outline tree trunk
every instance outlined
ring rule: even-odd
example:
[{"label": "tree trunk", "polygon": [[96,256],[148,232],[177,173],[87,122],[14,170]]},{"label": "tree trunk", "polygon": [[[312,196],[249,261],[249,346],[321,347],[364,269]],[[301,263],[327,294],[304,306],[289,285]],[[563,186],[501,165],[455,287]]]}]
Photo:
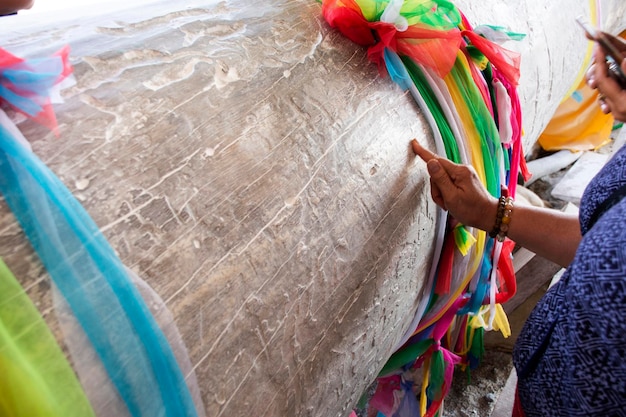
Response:
[{"label": "tree trunk", "polygon": [[[55,106],[62,136],[58,138],[28,120],[18,124],[38,156],[61,178],[92,216],[124,263],[155,290],[170,310],[189,353],[207,416],[345,416],[377,374],[411,321],[432,260],[435,212],[423,163],[415,159],[408,145],[412,137],[433,148],[430,128],[411,97],[388,79],[381,78],[363,49],[328,27],[321,17],[321,6],[313,0],[270,0],[252,5],[246,1],[152,1],[104,12],[96,6],[46,14],[47,24],[35,10],[1,22],[0,35],[6,49],[20,56],[41,56],[69,42],[77,85],[64,91],[65,103]],[[504,45],[522,52],[521,97],[524,111],[525,149],[529,149],[574,81],[584,62],[587,42],[573,18],[589,14],[589,1],[463,1],[455,2],[473,24],[502,25],[528,35],[524,41]],[[4,203],[0,203],[0,253],[63,343],[54,312],[48,276]],[[621,0],[602,1],[606,28],[613,32],[623,28],[626,11]]]}]

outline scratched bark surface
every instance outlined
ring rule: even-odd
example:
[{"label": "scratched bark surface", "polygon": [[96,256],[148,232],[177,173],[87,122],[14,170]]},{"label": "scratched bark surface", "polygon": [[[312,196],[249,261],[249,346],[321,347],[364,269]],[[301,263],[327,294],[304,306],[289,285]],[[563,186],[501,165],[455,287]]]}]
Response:
[{"label": "scratched bark surface", "polygon": [[[37,153],[85,206],[126,265],[136,272],[166,301],[187,346],[208,416],[344,416],[377,374],[412,318],[432,257],[434,211],[422,162],[416,162],[407,145],[412,136],[432,147],[431,134],[413,100],[368,64],[365,52],[328,28],[320,17],[320,6],[312,0],[273,0],[249,8],[243,0],[219,2],[152,2],[105,16],[46,23],[27,20],[0,28],[5,47],[18,55],[37,56],[70,42],[77,84],[64,92],[65,103],[56,106],[62,135],[58,139],[32,123],[15,119]],[[56,324],[47,275],[3,202],[0,206],[0,252],[54,330]],[[533,98],[547,90],[530,78],[522,86],[527,115],[545,125],[552,102],[544,105]],[[532,58],[533,46],[523,56],[544,80],[554,75],[554,67],[542,69]],[[556,96],[564,94],[572,80],[553,80],[547,92]],[[528,29],[525,17],[518,16],[507,21],[520,33]],[[578,63],[583,55],[551,51],[567,62]],[[580,33],[570,29],[568,43]],[[535,40],[536,49],[549,47]]]},{"label": "scratched bark surface", "polygon": [[[365,54],[321,23],[319,4],[302,0],[247,10],[232,2],[172,13],[140,22],[95,27],[96,45],[84,27],[71,42],[77,85],[65,91],[65,103],[56,107],[62,135],[58,140],[28,121],[19,125],[37,153],[82,202],[125,263],[159,292],[174,316],[199,380],[207,415],[297,415],[343,415],[377,373],[405,326],[430,263],[434,207],[429,201],[425,178],[408,147],[410,137],[430,140],[413,100],[378,75],[376,68],[368,64]],[[47,276],[3,204],[1,253],[42,310],[51,313]],[[38,34],[20,42],[36,42]],[[54,324],[54,314],[45,315]]]}]

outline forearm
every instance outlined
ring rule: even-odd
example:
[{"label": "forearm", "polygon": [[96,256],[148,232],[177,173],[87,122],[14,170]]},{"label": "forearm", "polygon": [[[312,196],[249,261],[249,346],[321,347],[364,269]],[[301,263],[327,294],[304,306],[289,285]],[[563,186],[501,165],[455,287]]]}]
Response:
[{"label": "forearm", "polygon": [[[517,204],[514,208],[509,226],[508,237],[516,243],[553,262],[565,267],[571,263],[581,239],[579,220],[577,215],[568,214],[552,209],[521,205]],[[497,210],[497,205],[492,208],[487,218],[495,219],[495,215],[491,217]],[[480,226],[489,233],[493,224],[489,226]]]},{"label": "forearm", "polygon": [[[448,211],[450,215],[463,224],[489,232],[495,227],[500,201],[488,193],[472,166],[456,164],[446,159],[438,157],[430,151],[424,148],[414,139],[411,143],[415,153],[427,163],[427,168],[431,178],[431,194],[434,201],[438,206]],[[510,239],[545,258],[563,266],[569,265],[573,259],[581,238],[578,216],[566,214],[555,210],[519,205],[513,208],[508,227],[508,235]]]}]

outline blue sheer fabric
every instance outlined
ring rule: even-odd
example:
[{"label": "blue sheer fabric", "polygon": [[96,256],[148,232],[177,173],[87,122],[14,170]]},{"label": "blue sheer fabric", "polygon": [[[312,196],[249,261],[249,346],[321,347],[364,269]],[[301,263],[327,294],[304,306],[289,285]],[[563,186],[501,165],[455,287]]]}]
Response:
[{"label": "blue sheer fabric", "polygon": [[[35,116],[43,110],[43,104],[48,103],[47,93],[58,83],[64,68],[64,64],[61,56],[54,56],[48,58],[32,59],[22,63],[19,63],[7,68],[0,68],[0,97],[13,106],[19,109],[30,116]],[[7,86],[11,86],[22,94],[18,94]]]},{"label": "blue sheer fabric", "polygon": [[8,130],[0,125],[0,191],[56,285],[64,296],[102,361],[111,379],[133,416],[196,416],[196,411],[187,386],[170,346],[138,292],[129,279],[121,262],[88,214],[58,178],[31,152],[18,143]]}]

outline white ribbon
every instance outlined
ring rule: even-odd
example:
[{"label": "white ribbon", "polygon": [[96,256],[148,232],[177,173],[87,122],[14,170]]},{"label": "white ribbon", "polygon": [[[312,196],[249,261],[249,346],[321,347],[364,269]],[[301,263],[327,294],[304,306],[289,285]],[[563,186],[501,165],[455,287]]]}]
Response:
[{"label": "white ribbon", "polygon": [[408,30],[408,20],[404,17],[400,15],[400,10],[405,0],[391,0],[387,5],[381,16],[380,21],[382,22],[389,23],[394,25],[398,31],[402,32]]}]

